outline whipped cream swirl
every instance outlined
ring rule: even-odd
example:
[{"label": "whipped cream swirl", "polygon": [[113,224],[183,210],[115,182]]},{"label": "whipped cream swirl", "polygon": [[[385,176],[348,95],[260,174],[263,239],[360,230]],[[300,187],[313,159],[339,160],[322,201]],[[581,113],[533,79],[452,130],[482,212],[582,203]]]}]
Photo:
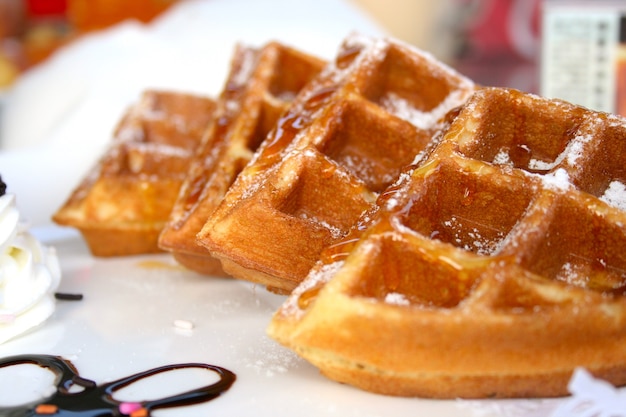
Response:
[{"label": "whipped cream swirl", "polygon": [[42,323],[53,313],[55,307],[54,292],[58,286],[61,276],[61,272],[55,249],[41,244],[27,229],[26,225],[20,221],[20,215],[13,194],[5,194],[0,196],[0,344],[19,335]]}]

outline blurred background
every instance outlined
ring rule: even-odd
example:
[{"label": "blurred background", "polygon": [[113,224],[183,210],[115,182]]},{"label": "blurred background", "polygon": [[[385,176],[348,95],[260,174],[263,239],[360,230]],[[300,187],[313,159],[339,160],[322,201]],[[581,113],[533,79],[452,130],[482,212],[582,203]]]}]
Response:
[{"label": "blurred background", "polygon": [[[298,3],[286,12],[284,0],[231,0],[226,8],[226,0],[0,0],[0,106],[8,104],[2,98],[21,77],[44,63],[57,53],[88,35],[100,33],[129,21],[148,26],[183,3],[206,3],[216,13],[224,13],[221,25],[236,34],[237,24],[242,26],[242,39],[250,21],[250,5],[267,9],[252,26],[258,27],[260,38],[276,31],[263,27],[263,18],[271,17],[282,26],[291,28],[294,40],[303,34],[313,36],[358,30],[376,34],[387,34],[430,52],[480,84],[516,88],[524,91],[567,100],[598,110],[626,115],[626,65],[620,63],[626,62],[626,0],[326,0],[316,3],[304,0],[301,15],[297,13]],[[228,38],[206,30],[220,39],[204,39],[208,44],[217,41],[226,43]],[[319,4],[319,15],[308,17],[313,4]],[[229,14],[240,5],[241,14]],[[215,23],[213,17],[206,20],[208,26]],[[0,145],[4,142],[1,137],[3,130],[0,125]],[[288,42],[292,39],[278,39]]]},{"label": "blurred background", "polygon": [[[108,38],[117,38],[118,43],[125,43],[120,33],[125,31],[129,46],[146,33],[139,33],[136,27],[129,29],[128,21],[150,27],[156,21],[167,21],[173,9],[180,9],[184,3],[206,3],[206,16],[191,16],[195,21],[188,32],[196,30],[196,37],[207,44],[222,43],[225,45],[232,40],[228,34],[236,33],[238,25],[241,25],[241,41],[249,42],[251,25],[258,28],[261,43],[264,36],[276,33],[284,37],[278,29],[264,27],[263,17],[273,19],[267,26],[278,24],[293,32],[286,39],[278,39],[288,43],[300,38],[307,38],[294,46],[303,49],[309,48],[308,38],[319,36],[320,42],[310,42],[314,49],[308,52],[325,54],[324,37],[337,37],[333,42],[333,52],[342,37],[354,30],[369,32],[368,34],[387,34],[430,52],[480,84],[505,86],[538,93],[539,17],[541,0],[324,0],[317,3],[310,1],[295,2],[285,10],[288,2],[282,0],[0,0],[0,145],[5,149],[36,144],[46,133],[43,127],[54,122],[52,118],[59,115],[47,111],[42,114],[32,104],[35,99],[46,99],[53,94],[59,97],[59,108],[80,98],[79,84],[88,82],[86,72],[101,72],[101,67],[88,68],[85,60],[105,59],[105,65],[115,66],[114,55],[129,54],[131,47],[127,46],[127,51],[115,51],[116,46],[96,46],[104,51],[98,56],[96,50],[67,64],[73,68],[64,71],[66,74],[77,73],[67,87],[69,75],[59,80],[58,72],[38,82],[44,86],[32,86],[42,67],[58,67],[47,63],[65,49],[79,50],[80,39],[92,38],[88,35],[107,33]],[[222,34],[217,29],[192,29],[206,19],[205,25],[216,25],[212,14],[221,13]],[[258,8],[265,5],[269,12],[263,11],[257,22],[249,22],[251,4]],[[162,44],[182,42],[173,38],[180,37],[181,25]],[[35,125],[30,118],[23,121],[26,107],[39,119]],[[319,5],[318,17],[311,16],[310,5]],[[215,55],[216,62],[222,51],[208,50],[206,53]],[[120,101],[129,101],[132,88],[126,88],[129,97],[119,97]],[[241,15],[232,14],[239,3],[241,5]],[[111,70],[120,72],[123,65],[129,65],[128,61]],[[135,46],[141,49],[156,48],[154,45]],[[304,12],[298,17],[296,8],[301,6]],[[137,62],[146,51],[137,51]],[[126,30],[112,31],[111,28],[125,27]],[[38,97],[33,97],[32,91],[38,90]],[[161,27],[172,24],[155,24]],[[326,58],[332,58],[332,54],[326,54]]]},{"label": "blurred background", "polygon": [[[386,0],[346,0],[361,9],[391,35],[431,52],[444,61],[465,65],[470,73],[481,76],[478,64],[488,62],[491,66],[499,64],[519,67],[522,63],[535,64],[538,56],[538,21],[540,0]],[[89,32],[104,29],[127,19],[149,22],[180,0],[0,0],[0,86],[10,85],[22,72],[43,61],[60,47]],[[506,84],[511,74],[501,74],[497,82]],[[524,85],[525,89],[537,88],[532,85]]]}]

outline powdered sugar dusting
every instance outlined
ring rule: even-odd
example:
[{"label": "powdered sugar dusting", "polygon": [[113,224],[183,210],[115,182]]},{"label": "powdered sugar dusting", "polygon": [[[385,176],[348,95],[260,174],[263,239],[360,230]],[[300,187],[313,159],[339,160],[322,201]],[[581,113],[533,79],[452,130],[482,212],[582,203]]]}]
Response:
[{"label": "powdered sugar dusting", "polygon": [[242,49],[243,54],[243,58],[241,62],[241,66],[237,72],[233,74],[231,81],[236,84],[241,85],[247,82],[250,78],[254,69],[255,69],[256,55],[255,51],[249,48]]},{"label": "powdered sugar dusting", "polygon": [[542,180],[545,187],[549,189],[556,190],[566,190],[571,187],[571,185],[568,173],[564,169],[560,168],[555,171],[546,175],[542,176]]},{"label": "powdered sugar dusting", "polygon": [[545,171],[549,170],[555,166],[555,162],[549,162],[541,160],[535,159],[531,159],[528,164],[529,169],[534,170],[541,171]]},{"label": "powdered sugar dusting", "polygon": [[499,150],[499,152],[494,156],[493,161],[493,163],[499,165],[512,165],[512,161],[509,154],[508,149],[504,148],[503,148]]},{"label": "powdered sugar dusting", "polygon": [[256,374],[271,378],[277,375],[288,373],[291,370],[295,369],[301,364],[301,360],[293,351],[285,349],[268,338],[262,338],[259,343],[248,348],[248,354],[243,357],[246,368],[252,369]]},{"label": "powdered sugar dusting", "polygon": [[395,292],[392,292],[385,295],[385,303],[389,304],[398,305],[410,305],[410,302],[404,294]]},{"label": "powdered sugar dusting", "polygon": [[144,140],[145,136],[144,129],[140,126],[136,124],[130,124],[119,129],[116,133],[116,139],[125,142],[140,142]]},{"label": "powdered sugar dusting", "polygon": [[[382,39],[374,39],[358,34],[352,34],[345,39],[342,49],[342,51],[354,49],[361,49],[361,51],[351,64],[344,68],[339,68],[337,61],[331,61],[322,71],[318,80],[326,80],[334,84],[343,83],[346,79],[346,74],[352,72],[355,67],[363,66],[363,60],[376,60],[384,56],[384,51],[388,48],[388,43]],[[315,89],[310,89],[310,91],[315,92]]]},{"label": "powdered sugar dusting", "polygon": [[408,51],[410,57],[419,61],[423,60],[432,72],[443,77],[452,77],[456,79],[457,86],[433,109],[424,110],[416,108],[411,102],[392,91],[386,93],[380,100],[380,104],[398,117],[408,121],[421,129],[431,128],[451,109],[464,103],[474,88],[474,83],[450,67],[439,61],[432,55],[413,46],[400,41],[381,38],[371,39],[357,34],[349,37],[344,44],[349,48],[364,48],[353,64],[367,68],[374,66],[362,62],[383,62],[392,43]]},{"label": "powdered sugar dusting", "polygon": [[609,185],[604,194],[599,198],[603,201],[608,204],[621,210],[626,211],[626,186],[622,182],[618,181],[612,181]]},{"label": "powdered sugar dusting", "polygon": [[562,152],[558,156],[554,161],[546,161],[533,158],[529,161],[528,165],[530,169],[541,171],[547,171],[553,169],[557,166],[562,163],[565,158],[571,156],[572,143],[578,143],[575,141],[571,141],[567,148]]},{"label": "powdered sugar dusting", "polygon": [[336,239],[340,238],[344,232],[339,228],[331,224],[324,220],[314,216],[312,216],[306,213],[301,213],[299,217],[304,220],[307,220],[317,224],[328,230],[333,238]]},{"label": "powdered sugar dusting", "polygon": [[230,99],[229,100],[225,100],[224,104],[224,108],[227,113],[234,114],[238,112],[241,106],[238,100]]},{"label": "powdered sugar dusting", "polygon": [[359,34],[353,34],[347,38],[344,44],[348,49],[355,48],[361,48],[365,50],[358,59],[365,59],[375,61],[379,61],[383,59],[390,44],[389,40],[382,38],[372,38]]},{"label": "powdered sugar dusting", "polygon": [[580,287],[584,288],[588,286],[588,279],[587,274],[581,272],[577,266],[578,265],[568,262],[567,262],[562,265],[560,272],[559,270],[558,279],[563,281],[571,285]]},{"label": "powdered sugar dusting", "polygon": [[[505,237],[503,233],[498,233],[499,237],[495,240],[484,237],[478,228],[474,227],[471,227],[463,223],[477,223],[468,219],[463,219],[453,215],[449,220],[444,222],[443,225],[453,231],[454,243],[459,247],[467,251],[471,251],[481,255],[488,255],[494,253],[500,241]],[[467,240],[468,236],[471,240]]]},{"label": "powdered sugar dusting", "polygon": [[592,140],[593,136],[589,134],[577,136],[574,140],[573,139],[570,143],[568,147],[568,152],[567,161],[569,165],[575,166],[580,158],[584,153],[584,144]]},{"label": "powdered sugar dusting", "polygon": [[441,101],[437,107],[427,111],[423,111],[417,108],[409,101],[392,92],[388,92],[385,96],[381,98],[381,105],[398,117],[408,121],[420,129],[427,129],[432,127],[444,117],[447,112],[458,105],[462,104],[467,95],[467,91],[454,90],[445,99]]},{"label": "powdered sugar dusting", "polygon": [[243,191],[240,199],[245,200],[249,198],[256,193],[261,189],[263,184],[259,181],[254,181],[249,178],[245,177],[242,176],[242,177],[241,181],[248,180],[247,182],[247,186],[242,189],[245,191]]}]

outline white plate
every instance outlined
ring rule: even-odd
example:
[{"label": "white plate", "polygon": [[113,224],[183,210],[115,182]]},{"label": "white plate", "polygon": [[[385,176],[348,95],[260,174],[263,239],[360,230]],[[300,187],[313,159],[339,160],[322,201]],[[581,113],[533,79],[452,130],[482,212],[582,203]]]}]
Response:
[{"label": "white plate", "polygon": [[[548,416],[558,400],[440,401],[388,397],[369,393],[326,379],[313,367],[266,336],[265,330],[272,314],[285,298],[268,292],[262,287],[235,280],[206,277],[181,269],[168,254],[106,259],[97,259],[91,256],[78,234],[63,229],[49,228],[36,232],[42,239],[56,247],[61,261],[63,277],[59,291],[84,294],[82,301],[58,301],[56,313],[40,328],[0,346],[0,357],[30,353],[44,353],[62,356],[72,361],[82,376],[103,383],[158,366],[176,363],[201,362],[225,367],[237,374],[237,380],[226,394],[205,404],[155,412],[154,415],[189,416],[207,415],[224,416],[388,416]],[[0,375],[0,390],[3,399],[23,395],[24,386],[6,383],[9,378]],[[146,392],[153,393],[162,391],[164,382],[146,384]],[[192,330],[183,330],[173,324],[178,319],[194,324]],[[188,381],[191,386],[203,384],[203,379]],[[44,388],[32,386],[32,391],[43,392]],[[201,377],[190,375],[190,379]]]},{"label": "white plate", "polygon": [[[50,226],[50,218],[100,153],[126,103],[145,87],[194,87],[212,94],[218,93],[234,41],[257,44],[274,37],[325,57],[332,56],[341,38],[353,30],[377,34],[377,28],[341,0],[291,2],[280,0],[262,3],[251,0],[235,1],[189,2],[190,9],[181,9],[161,21],[156,34],[167,42],[155,43],[134,26],[123,26],[105,38],[88,40],[77,48],[59,56],[48,67],[33,73],[12,93],[2,130],[7,151],[0,152],[0,174],[17,197],[17,206],[41,239],[57,248],[63,273],[60,291],[85,295],[82,301],[58,301],[55,314],[39,328],[0,346],[0,358],[18,354],[41,353],[60,355],[72,361],[82,376],[103,383],[154,367],[176,363],[201,362],[222,366],[236,373],[238,380],[225,395],[205,404],[157,412],[153,415],[188,416],[347,416],[548,416],[559,400],[495,401],[439,401],[386,397],[365,392],[327,380],[316,369],[267,337],[265,331],[271,316],[284,299],[258,286],[236,280],[208,278],[179,268],[168,254],[98,260],[90,255],[78,233]],[[51,381],[30,369],[22,378],[9,377],[6,370],[0,370],[0,403],[43,393]],[[146,44],[136,69],[130,51],[116,57],[119,66],[110,65],[110,55],[95,53],[119,44],[119,33],[130,33],[134,41]],[[161,381],[148,384],[143,390],[157,395],[167,383]],[[67,69],[78,63],[93,63],[81,72],[82,79]],[[166,66],[156,73],[142,71],[154,59]],[[100,56],[108,65],[85,60],[77,52]],[[173,325],[176,320],[188,321],[195,327],[188,332]],[[190,387],[207,383],[196,375],[187,377]],[[121,84],[111,70],[124,73],[126,82]],[[190,63],[170,58],[184,56]]]}]

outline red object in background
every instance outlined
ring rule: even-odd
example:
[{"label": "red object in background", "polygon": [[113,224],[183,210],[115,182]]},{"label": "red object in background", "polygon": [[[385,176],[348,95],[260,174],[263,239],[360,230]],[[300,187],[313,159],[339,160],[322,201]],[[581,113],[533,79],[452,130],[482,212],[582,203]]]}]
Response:
[{"label": "red object in background", "polygon": [[537,67],[540,60],[541,40],[540,36],[542,0],[455,0],[459,6],[456,10],[458,23],[456,26],[457,46],[455,67],[478,84],[512,88],[531,93],[539,93],[539,83]]},{"label": "red object in background", "polygon": [[458,0],[465,9],[465,15],[461,30],[462,42],[462,57],[481,61],[514,60],[537,61],[539,47],[541,0]]},{"label": "red object in background", "polygon": [[[27,0],[27,12],[29,16],[34,17],[60,16],[64,16],[66,12],[67,8],[67,0]],[[132,1],[134,0],[127,0]]]},{"label": "red object in background", "polygon": [[179,0],[0,0],[0,88],[11,84],[19,73],[45,60],[60,47],[70,42],[86,32],[105,28],[127,19],[135,19],[145,23],[150,21]]}]

